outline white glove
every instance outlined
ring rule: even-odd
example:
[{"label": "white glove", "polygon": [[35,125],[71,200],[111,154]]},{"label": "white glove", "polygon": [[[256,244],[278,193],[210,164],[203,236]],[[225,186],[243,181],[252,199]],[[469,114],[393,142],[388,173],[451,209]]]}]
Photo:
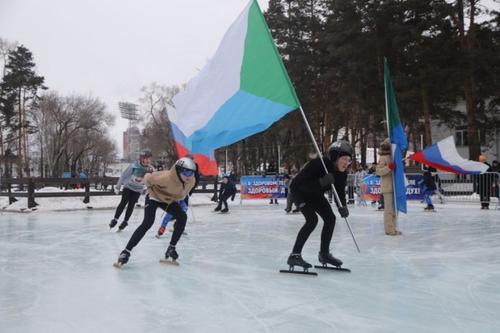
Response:
[{"label": "white glove", "polygon": [[121,187],[117,186],[114,188],[115,195],[116,193],[118,195],[120,192],[120,188]]}]

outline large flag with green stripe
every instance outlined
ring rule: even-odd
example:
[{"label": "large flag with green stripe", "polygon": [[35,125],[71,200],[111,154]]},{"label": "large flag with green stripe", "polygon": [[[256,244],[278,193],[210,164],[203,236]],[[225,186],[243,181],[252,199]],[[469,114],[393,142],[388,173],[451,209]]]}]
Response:
[{"label": "large flag with green stripe", "polygon": [[299,102],[282,61],[257,2],[253,0],[246,7],[226,33],[213,58],[200,72],[197,76],[190,80],[185,90],[174,97],[175,110],[171,116],[172,127],[179,155],[192,154],[200,166],[202,173],[206,175],[215,173],[213,157],[214,149],[228,145],[264,130],[289,112],[299,108]]},{"label": "large flag with green stripe", "polygon": [[403,162],[403,153],[407,150],[408,144],[407,138],[400,120],[399,111],[390,75],[388,63],[386,58],[384,58],[384,71],[385,93],[386,107],[388,128],[389,136],[392,148],[392,156],[396,167],[394,171],[393,184],[395,201],[395,209],[404,213],[407,213],[406,185],[406,179]]}]

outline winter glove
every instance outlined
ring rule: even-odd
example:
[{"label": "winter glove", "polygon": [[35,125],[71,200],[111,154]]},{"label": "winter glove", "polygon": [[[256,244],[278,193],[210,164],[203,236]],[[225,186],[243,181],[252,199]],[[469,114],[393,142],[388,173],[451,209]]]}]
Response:
[{"label": "winter glove", "polygon": [[319,179],[319,184],[320,182],[321,187],[324,187],[335,183],[335,179],[332,173],[329,173]]},{"label": "winter glove", "polygon": [[347,218],[349,216],[349,212],[347,207],[346,206],[342,206],[338,208],[339,212],[339,214],[340,214],[342,218]]},{"label": "winter glove", "polygon": [[115,195],[116,193],[118,195],[120,192],[120,188],[121,187],[117,186],[114,188]]},{"label": "winter glove", "polygon": [[394,162],[390,162],[388,165],[389,169],[393,170],[397,167],[396,166]]}]

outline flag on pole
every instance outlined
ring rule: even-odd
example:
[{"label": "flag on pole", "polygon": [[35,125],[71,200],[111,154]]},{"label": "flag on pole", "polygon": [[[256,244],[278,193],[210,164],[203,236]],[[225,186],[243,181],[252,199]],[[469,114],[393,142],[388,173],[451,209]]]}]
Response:
[{"label": "flag on pole", "polygon": [[386,58],[384,58],[384,74],[385,92],[386,110],[388,131],[392,149],[392,154],[393,160],[396,166],[393,179],[394,194],[395,200],[395,207],[396,211],[407,212],[406,192],[406,180],[402,156],[402,153],[406,151],[408,145],[406,136],[400,120],[399,112],[392,84],[390,74],[388,63]]},{"label": "flag on pole", "polygon": [[174,97],[173,101],[175,105],[174,115],[169,114],[179,156],[192,154],[204,175],[217,174],[217,168],[212,156],[215,149],[226,146],[269,128],[275,122],[288,113],[299,108],[300,104],[282,61],[257,2],[253,0],[246,7],[226,33],[213,58],[200,72],[197,76],[190,80],[185,90]]},{"label": "flag on pole", "polygon": [[436,168],[436,169],[459,174],[478,174],[486,172],[488,168],[486,164],[462,158],[457,152],[453,136],[449,136],[435,144],[425,148],[408,157],[408,159],[413,160],[432,167]]}]

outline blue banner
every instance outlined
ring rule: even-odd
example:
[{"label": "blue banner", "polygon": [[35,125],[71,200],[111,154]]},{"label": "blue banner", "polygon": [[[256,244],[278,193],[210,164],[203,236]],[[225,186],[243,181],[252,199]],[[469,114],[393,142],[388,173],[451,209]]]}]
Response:
[{"label": "blue banner", "polygon": [[272,198],[286,198],[284,180],[283,176],[279,175],[272,175],[270,176],[242,176],[240,180],[240,195],[241,199],[249,199]]},{"label": "blue banner", "polygon": [[[380,187],[380,177],[375,175],[369,175],[364,177],[362,183],[362,192],[365,200],[379,200],[381,194]],[[423,200],[423,194],[421,191],[420,184],[423,180],[423,175],[405,175],[408,181],[408,185],[406,187],[406,200]]]}]

